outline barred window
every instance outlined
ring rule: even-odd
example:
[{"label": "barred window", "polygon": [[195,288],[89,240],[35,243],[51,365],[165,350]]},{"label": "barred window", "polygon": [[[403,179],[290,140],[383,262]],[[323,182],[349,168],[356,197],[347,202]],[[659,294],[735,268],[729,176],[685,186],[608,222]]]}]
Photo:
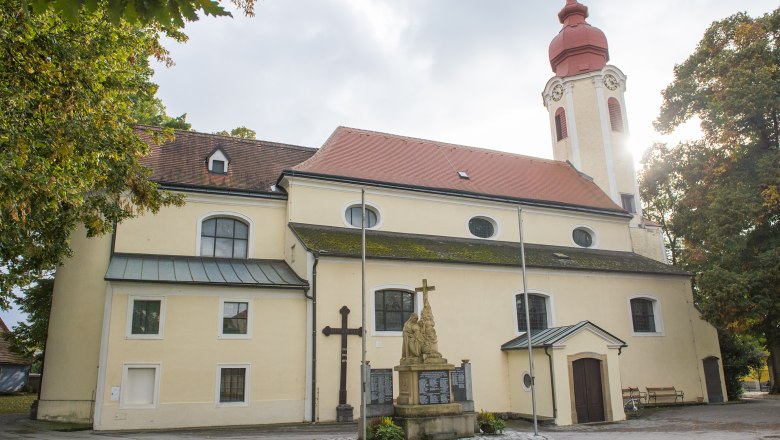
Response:
[{"label": "barred window", "polygon": [[[532,331],[548,329],[548,323],[546,297],[540,295],[528,294],[529,302],[529,311],[530,327]],[[516,303],[518,327],[518,331],[523,332],[527,330],[525,315],[525,303],[523,293],[516,295]]]},{"label": "barred window", "polygon": [[654,307],[655,301],[644,298],[635,298],[630,301],[631,305],[632,319],[634,332],[647,332],[652,333],[656,332],[656,325],[654,311]]},{"label": "barred window", "polygon": [[246,375],[247,369],[242,367],[234,368],[228,368],[222,367],[220,373],[220,382],[219,403],[227,403],[246,402]]}]

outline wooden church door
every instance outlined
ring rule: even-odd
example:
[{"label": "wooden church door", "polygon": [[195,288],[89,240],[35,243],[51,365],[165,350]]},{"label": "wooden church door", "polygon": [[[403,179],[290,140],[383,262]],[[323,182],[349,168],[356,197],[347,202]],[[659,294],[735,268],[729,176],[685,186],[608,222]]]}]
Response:
[{"label": "wooden church door", "polygon": [[600,360],[589,358],[585,358],[573,362],[572,366],[573,370],[574,392],[575,405],[578,423],[605,421]]},{"label": "wooden church door", "polygon": [[709,403],[718,403],[723,402],[723,398],[720,375],[720,371],[717,357],[708,357],[703,360],[704,373]]}]

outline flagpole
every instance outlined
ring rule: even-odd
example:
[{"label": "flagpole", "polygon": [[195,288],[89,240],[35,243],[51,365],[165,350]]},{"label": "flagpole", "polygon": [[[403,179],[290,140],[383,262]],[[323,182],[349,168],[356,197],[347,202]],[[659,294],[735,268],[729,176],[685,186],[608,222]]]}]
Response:
[{"label": "flagpole", "polygon": [[366,384],[367,380],[366,375],[366,298],[366,218],[365,189],[361,189],[361,284],[362,318],[361,325],[362,333],[361,337],[362,341],[361,385],[361,434],[361,439],[366,440],[367,419],[366,414]]},{"label": "flagpole", "polygon": [[524,245],[522,212],[522,208],[518,207],[519,239],[520,243],[524,301],[526,328],[526,333],[528,344],[529,372],[531,377],[531,389],[534,431],[534,436],[539,436],[538,429],[537,414],[535,390],[535,381],[533,357],[531,338],[531,334],[529,304],[527,286],[527,278]]}]

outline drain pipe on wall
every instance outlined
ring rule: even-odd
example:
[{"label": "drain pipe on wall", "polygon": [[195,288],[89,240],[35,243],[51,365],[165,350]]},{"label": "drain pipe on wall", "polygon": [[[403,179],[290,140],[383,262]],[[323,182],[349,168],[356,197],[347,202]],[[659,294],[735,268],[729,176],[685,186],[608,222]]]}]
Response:
[{"label": "drain pipe on wall", "polygon": [[545,353],[548,357],[549,361],[549,365],[551,380],[552,405],[553,407],[553,416],[554,420],[557,420],[557,410],[556,393],[554,371],[554,366],[552,357],[549,351],[550,347],[548,345],[545,349]]},{"label": "drain pipe on wall", "polygon": [[311,296],[304,294],[306,298],[312,301],[312,352],[311,369],[312,373],[311,378],[311,423],[316,423],[317,419],[316,415],[317,395],[316,365],[317,363],[317,329],[316,324],[317,320],[316,293],[317,267],[319,260],[319,253],[313,253],[314,261],[312,268],[311,285]]}]

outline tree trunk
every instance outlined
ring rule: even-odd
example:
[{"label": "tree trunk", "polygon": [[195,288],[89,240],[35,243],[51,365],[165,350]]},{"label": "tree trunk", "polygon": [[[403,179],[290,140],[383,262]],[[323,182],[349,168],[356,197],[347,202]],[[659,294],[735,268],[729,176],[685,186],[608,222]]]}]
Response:
[{"label": "tree trunk", "polygon": [[767,360],[770,377],[770,394],[780,394],[780,370],[780,341],[772,341],[767,344],[770,355]]}]

